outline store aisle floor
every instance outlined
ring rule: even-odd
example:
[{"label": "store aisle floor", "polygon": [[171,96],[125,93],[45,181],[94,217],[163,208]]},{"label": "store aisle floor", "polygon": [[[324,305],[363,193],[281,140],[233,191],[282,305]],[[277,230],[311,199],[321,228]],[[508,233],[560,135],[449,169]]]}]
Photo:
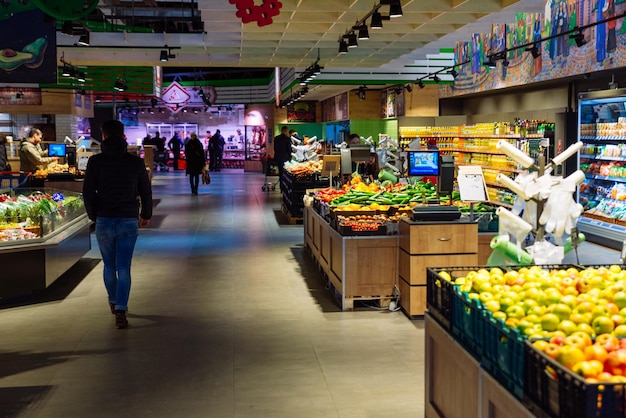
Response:
[{"label": "store aisle floor", "polygon": [[[153,183],[155,210],[151,227],[141,231],[134,259],[128,330],[116,330],[108,307],[101,277],[102,267],[94,238],[92,251],[67,275],[44,293],[25,300],[0,302],[0,417],[131,417],[135,418],[248,417],[423,417],[423,321],[408,319],[401,313],[362,307],[353,312],[341,312],[303,247],[303,226],[279,223],[280,192],[262,192],[263,175],[227,170],[212,174],[212,184],[201,188],[199,196],[191,196],[184,172],[156,173]],[[610,263],[619,261],[619,253],[584,242],[580,263]]]}]

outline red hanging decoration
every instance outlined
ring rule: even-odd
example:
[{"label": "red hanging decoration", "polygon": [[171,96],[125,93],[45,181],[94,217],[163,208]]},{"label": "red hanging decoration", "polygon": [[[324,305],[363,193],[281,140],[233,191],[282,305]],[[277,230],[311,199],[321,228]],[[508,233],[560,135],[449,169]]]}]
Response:
[{"label": "red hanging decoration", "polygon": [[235,4],[238,10],[236,16],[240,18],[244,24],[256,21],[258,26],[261,27],[273,23],[273,17],[278,15],[283,4],[277,0],[262,0],[262,5],[255,5],[254,0],[229,0],[229,3]]}]

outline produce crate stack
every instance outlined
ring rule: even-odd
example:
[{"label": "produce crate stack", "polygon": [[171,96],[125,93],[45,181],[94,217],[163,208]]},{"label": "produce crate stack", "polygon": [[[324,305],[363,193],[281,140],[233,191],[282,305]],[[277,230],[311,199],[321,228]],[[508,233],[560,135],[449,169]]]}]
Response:
[{"label": "produce crate stack", "polygon": [[430,314],[462,346],[479,362],[481,367],[538,417],[555,418],[626,418],[626,325],[626,271],[626,265],[599,266],[542,265],[538,266],[465,267],[427,268],[427,301]]},{"label": "produce crate stack", "polygon": [[280,185],[282,193],[282,203],[284,208],[292,218],[302,218],[304,205],[303,199],[308,189],[320,188],[328,186],[328,180],[320,180],[320,176],[316,173],[303,176],[295,176],[286,169],[280,179]]}]

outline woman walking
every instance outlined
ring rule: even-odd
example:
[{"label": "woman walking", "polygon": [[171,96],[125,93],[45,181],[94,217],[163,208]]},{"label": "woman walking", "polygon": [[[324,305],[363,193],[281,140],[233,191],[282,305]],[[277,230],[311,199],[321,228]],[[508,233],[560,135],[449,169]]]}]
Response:
[{"label": "woman walking", "polygon": [[191,188],[191,192],[194,196],[198,194],[199,179],[203,168],[205,165],[205,161],[204,152],[202,144],[195,133],[190,134],[190,139],[185,146],[186,168],[186,174],[189,175],[189,180]]}]

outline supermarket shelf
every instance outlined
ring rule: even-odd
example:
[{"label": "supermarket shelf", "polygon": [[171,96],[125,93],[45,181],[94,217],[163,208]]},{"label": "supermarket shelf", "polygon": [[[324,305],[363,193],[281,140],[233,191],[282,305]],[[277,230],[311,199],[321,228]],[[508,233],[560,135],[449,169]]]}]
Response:
[{"label": "supermarket shelf", "polygon": [[585,178],[589,179],[598,180],[612,181],[619,182],[626,182],[626,178],[622,177],[603,176],[591,174],[585,174]]},{"label": "supermarket shelf", "polygon": [[626,157],[622,156],[608,156],[596,155],[580,154],[580,158],[582,159],[583,158],[599,160],[620,161],[626,161]]},{"label": "supermarket shelf", "polygon": [[[526,171],[512,168],[508,168],[498,167],[480,165],[480,166],[483,170],[490,170],[502,172],[519,173]],[[455,167],[469,165],[476,166],[476,164],[466,163],[462,163],[458,162],[460,163],[455,163]]]},{"label": "supermarket shelf", "polygon": [[622,136],[581,136],[580,139],[586,141],[626,141],[626,137]]}]

